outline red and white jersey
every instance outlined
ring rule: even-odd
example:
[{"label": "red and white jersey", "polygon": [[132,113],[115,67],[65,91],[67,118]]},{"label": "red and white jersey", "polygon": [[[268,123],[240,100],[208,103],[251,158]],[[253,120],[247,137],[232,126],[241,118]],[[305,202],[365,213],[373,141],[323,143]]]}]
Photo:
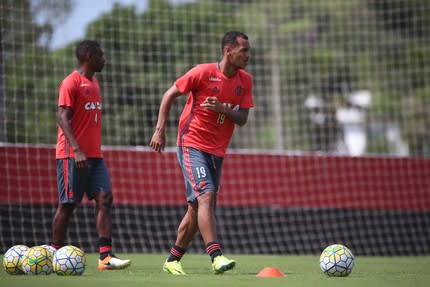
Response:
[{"label": "red and white jersey", "polygon": [[254,107],[252,95],[252,76],[244,70],[238,70],[236,74],[231,78],[226,77],[217,67],[217,63],[209,63],[197,65],[180,78],[176,80],[175,84],[181,93],[190,93],[180,118],[178,131],[177,144],[179,146],[193,147],[205,152],[218,156],[223,157],[230,142],[234,130],[235,124],[222,114],[207,109],[200,106],[207,97],[217,97],[219,101],[229,106],[233,109],[246,108]]},{"label": "red and white jersey", "polygon": [[[74,71],[63,80],[59,87],[58,106],[70,107],[73,112],[71,123],[72,129],[81,150],[85,153],[87,157],[102,158],[101,147],[101,105],[102,99],[98,80],[94,77],[89,79],[82,75],[78,71]],[[73,149],[64,134],[61,128],[57,127],[56,159],[60,159],[74,156]]]}]

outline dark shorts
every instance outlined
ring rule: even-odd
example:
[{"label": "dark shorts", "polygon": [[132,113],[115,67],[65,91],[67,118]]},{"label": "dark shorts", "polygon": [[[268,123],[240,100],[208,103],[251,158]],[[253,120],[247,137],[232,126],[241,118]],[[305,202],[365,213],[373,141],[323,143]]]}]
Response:
[{"label": "dark shorts", "polygon": [[88,168],[77,168],[73,158],[67,158],[63,159],[57,159],[57,182],[59,197],[59,201],[61,204],[72,203],[77,203],[81,201],[85,193],[88,199],[93,199],[96,192],[112,192],[112,188],[108,171],[103,159],[99,158],[94,158],[88,159]]},{"label": "dark shorts", "polygon": [[220,182],[222,168],[223,158],[219,157],[188,147],[177,147],[177,157],[183,173],[185,183],[187,202],[194,202],[199,195],[208,192],[217,192]]}]

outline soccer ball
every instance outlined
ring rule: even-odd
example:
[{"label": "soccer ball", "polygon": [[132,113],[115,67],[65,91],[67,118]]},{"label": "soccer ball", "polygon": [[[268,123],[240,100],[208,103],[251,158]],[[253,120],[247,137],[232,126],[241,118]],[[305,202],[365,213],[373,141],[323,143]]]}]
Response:
[{"label": "soccer ball", "polygon": [[25,273],[31,275],[47,275],[51,274],[53,270],[52,267],[52,255],[48,250],[43,247],[39,246],[34,246],[26,251],[23,256],[22,267]]},{"label": "soccer ball", "polygon": [[15,275],[24,274],[24,272],[22,268],[22,261],[24,254],[24,253],[30,248],[25,245],[14,245],[8,249],[4,255],[3,260],[3,266],[5,270],[8,274]]},{"label": "soccer ball", "polygon": [[86,259],[85,254],[82,250],[77,247],[70,245],[58,249],[54,255],[53,262],[53,266],[54,272],[58,275],[68,276],[81,275],[85,272],[85,265]]},{"label": "soccer ball", "polygon": [[43,244],[45,245],[40,245],[40,247],[42,247],[46,249],[47,249],[47,250],[51,255],[52,259],[54,255],[57,250],[57,249],[52,246],[48,244]]},{"label": "soccer ball", "polygon": [[351,272],[353,268],[354,264],[354,256],[348,248],[343,245],[339,244],[334,244],[325,248],[322,253],[320,257],[320,268],[323,272],[329,276],[341,277],[348,276]]}]

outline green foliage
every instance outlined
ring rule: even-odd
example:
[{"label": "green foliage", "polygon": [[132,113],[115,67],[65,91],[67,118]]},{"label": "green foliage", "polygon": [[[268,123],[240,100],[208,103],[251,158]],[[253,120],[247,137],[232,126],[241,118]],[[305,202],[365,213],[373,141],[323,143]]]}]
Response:
[{"label": "green foliage", "polygon": [[[256,109],[252,110],[252,128],[241,128],[240,137],[233,138],[232,147],[273,149],[279,136],[284,139],[284,149],[311,151],[316,131],[309,121],[304,103],[308,95],[316,95],[324,100],[325,107],[332,119],[337,108],[345,104],[345,96],[353,91],[366,89],[372,92],[372,103],[368,116],[370,125],[399,124],[413,154],[427,154],[428,134],[424,131],[428,125],[429,110],[428,104],[430,53],[430,16],[426,0],[412,0],[380,1],[343,0],[321,1],[270,0],[266,1],[219,1],[213,0],[193,1],[176,4],[166,0],[148,2],[146,9],[140,14],[134,6],[115,5],[112,10],[100,16],[86,28],[85,38],[99,39],[105,50],[107,65],[99,76],[105,97],[104,112],[104,145],[147,145],[155,123],[162,94],[176,78],[197,63],[218,61],[220,54],[220,39],[226,30],[242,30],[250,36],[253,55],[248,69],[254,76],[254,97]],[[7,142],[50,143],[55,141],[55,104],[57,83],[76,66],[73,51],[76,44],[51,52],[39,44],[50,30],[44,26],[35,24],[28,1],[21,0],[2,7],[0,21],[6,32],[2,37],[13,40],[2,42],[6,76],[6,138]],[[281,95],[283,134],[279,135],[273,123],[273,95],[278,89]],[[391,149],[384,139],[371,139],[368,152],[392,153]],[[184,99],[172,108],[169,125],[174,131]],[[335,135],[338,129],[332,120],[330,135]],[[274,77],[281,79],[279,88],[272,82]],[[175,136],[168,138],[168,145],[174,145]],[[13,18],[25,19],[14,23]],[[247,136],[255,140],[243,141]],[[330,139],[336,141],[337,135]]]},{"label": "green foliage", "polygon": [[[175,8],[167,1],[150,1],[148,7],[142,15],[137,15],[134,6],[124,7],[117,4],[109,14],[103,15],[89,26],[87,32],[86,38],[104,39],[103,45],[108,62],[103,72],[98,76],[102,83],[107,100],[105,106],[105,133],[110,135],[103,143],[108,144],[133,145],[147,145],[150,139],[152,128],[155,124],[161,96],[179,75],[185,72],[194,65],[203,62],[214,61],[220,52],[220,38],[227,29],[227,24],[220,24],[218,19],[211,17],[211,13],[201,13],[202,10],[220,14],[226,11],[225,6],[208,1],[184,4]],[[181,109],[173,109],[171,119],[170,126],[176,126]],[[168,137],[169,145],[173,145],[177,137]],[[141,127],[142,120],[146,129]]]},{"label": "green foliage", "polygon": [[[14,77],[8,76],[6,84],[6,95],[12,95],[6,99],[6,110],[9,111],[6,115],[6,122],[8,131],[6,140],[10,142],[21,142],[25,143],[46,142],[53,142],[55,138],[55,106],[56,98],[55,89],[50,89],[58,85],[48,67],[54,67],[54,62],[46,59],[47,51],[40,47],[27,46],[21,53],[21,57],[7,62],[6,75],[19,75],[19,77]],[[47,95],[43,92],[47,90],[52,90],[52,94]]]},{"label": "green foliage", "polygon": [[407,139],[414,154],[430,154],[430,128],[429,130],[430,122],[430,86],[427,86],[422,89],[416,91],[408,97],[403,98],[402,103],[402,115],[404,119],[403,124],[403,134]]}]

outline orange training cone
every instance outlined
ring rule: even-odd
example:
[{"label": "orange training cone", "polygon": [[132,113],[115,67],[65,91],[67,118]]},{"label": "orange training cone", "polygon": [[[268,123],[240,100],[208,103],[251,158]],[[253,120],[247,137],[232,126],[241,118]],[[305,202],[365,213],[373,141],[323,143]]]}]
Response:
[{"label": "orange training cone", "polygon": [[265,267],[255,276],[260,277],[283,277],[286,275],[278,269],[279,268],[273,267]]}]

